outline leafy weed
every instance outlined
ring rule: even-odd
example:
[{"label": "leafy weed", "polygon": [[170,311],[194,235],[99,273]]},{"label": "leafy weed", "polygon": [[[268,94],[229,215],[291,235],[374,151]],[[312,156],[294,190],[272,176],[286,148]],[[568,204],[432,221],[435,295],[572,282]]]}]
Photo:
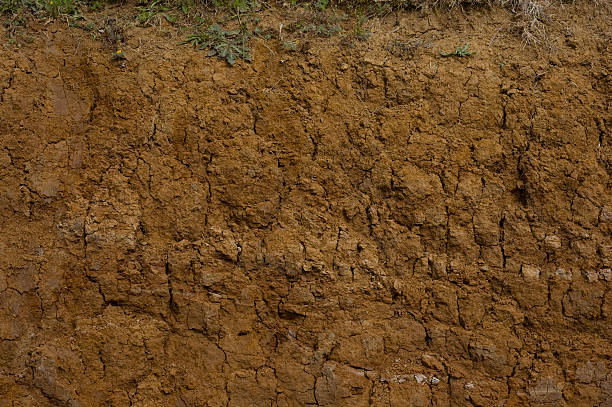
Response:
[{"label": "leafy weed", "polygon": [[200,49],[209,49],[208,56],[216,56],[221,59],[225,59],[228,64],[233,66],[238,58],[251,62],[250,50],[246,44],[251,35],[245,30],[225,30],[217,24],[212,24],[207,30],[190,35],[182,44],[189,43]]},{"label": "leafy weed", "polygon": [[136,7],[137,11],[138,11],[137,20],[140,24],[145,25],[152,25],[153,21],[157,15],[166,19],[168,22],[173,23],[176,21],[176,17],[168,13],[169,9],[161,0],[154,0],[151,4],[145,7]]},{"label": "leafy weed", "polygon": [[464,57],[471,56],[476,54],[476,52],[473,52],[469,51],[469,44],[465,43],[463,47],[459,46],[456,47],[455,51],[447,53],[440,52],[441,57],[450,57],[454,56],[459,57]]},{"label": "leafy weed", "polygon": [[44,1],[40,0],[0,0],[0,12],[9,14],[14,15],[22,13],[27,11],[32,12],[36,12],[44,8]]}]

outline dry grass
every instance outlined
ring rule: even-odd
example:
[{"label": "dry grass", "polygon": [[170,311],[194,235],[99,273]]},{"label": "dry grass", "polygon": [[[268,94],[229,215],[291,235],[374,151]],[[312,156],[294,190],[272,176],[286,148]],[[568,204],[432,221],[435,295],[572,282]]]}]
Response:
[{"label": "dry grass", "polygon": [[548,0],[498,0],[499,4],[509,8],[518,15],[517,23],[517,27],[526,43],[530,43],[534,44],[539,42],[546,37],[545,22],[550,16],[548,11],[552,3]]},{"label": "dry grass", "polygon": [[456,7],[491,6],[501,6],[513,12],[516,17],[515,22],[517,30],[524,39],[526,43],[536,44],[545,39],[546,35],[545,27],[547,22],[551,16],[550,11],[554,4],[562,4],[562,0],[372,0],[336,0],[335,4],[340,5],[365,4],[387,4],[394,8],[417,9],[425,10],[432,9],[450,9]]}]

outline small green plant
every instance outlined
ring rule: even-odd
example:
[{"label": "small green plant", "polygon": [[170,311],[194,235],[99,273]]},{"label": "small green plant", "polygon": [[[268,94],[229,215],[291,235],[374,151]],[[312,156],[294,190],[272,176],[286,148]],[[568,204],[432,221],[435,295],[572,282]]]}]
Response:
[{"label": "small green plant", "polygon": [[104,7],[103,2],[98,0],[93,0],[95,1],[91,1],[88,5],[88,9],[95,12],[100,10]]},{"label": "small green plant", "polygon": [[184,14],[188,15],[195,5],[195,0],[183,0],[179,2],[181,10]]},{"label": "small green plant", "polygon": [[281,47],[286,51],[292,52],[297,50],[299,44],[299,40],[295,40],[291,41],[282,41]]},{"label": "small green plant", "polygon": [[299,29],[299,33],[312,33],[318,36],[330,37],[341,32],[342,28],[336,24],[331,25],[329,24],[306,24]]},{"label": "small green plant", "polygon": [[283,27],[283,32],[304,34],[317,36],[320,37],[330,37],[341,33],[343,29],[339,22],[346,19],[346,15],[337,13],[336,13],[334,9],[333,13],[318,11],[308,11],[301,19],[290,23]]},{"label": "small green plant", "polygon": [[119,24],[116,19],[112,18],[108,18],[105,22],[103,33],[103,39],[109,44],[116,46],[121,43],[123,43],[125,39],[123,29]]},{"label": "small green plant", "polygon": [[168,13],[169,9],[161,0],[155,0],[149,5],[145,7],[136,7],[137,11],[139,12],[137,16],[137,20],[140,24],[145,25],[151,25],[153,20],[156,15],[158,15],[166,19],[168,22],[173,23],[176,21],[176,17]]},{"label": "small green plant", "polygon": [[450,56],[464,57],[471,56],[476,54],[476,52],[473,52],[469,51],[469,44],[465,43],[462,48],[460,45],[456,47],[455,51],[447,53],[440,52],[441,57],[452,57]]},{"label": "small green plant", "polygon": [[364,41],[371,37],[373,33],[371,29],[369,30],[364,26],[367,21],[367,17],[363,15],[360,15],[357,20],[355,25],[353,28],[353,34],[357,40]]},{"label": "small green plant", "polygon": [[216,9],[226,9],[233,13],[233,18],[246,13],[254,11],[257,11],[261,9],[261,4],[256,0],[213,0],[212,2]]},{"label": "small green plant", "polygon": [[369,39],[373,34],[373,30],[366,28],[367,16],[359,13],[355,13],[354,23],[351,29],[342,34],[342,44],[351,48],[355,46],[355,42],[360,41],[365,41]]},{"label": "small green plant", "polygon": [[329,0],[317,0],[315,4],[316,9],[321,10],[319,11],[324,11],[327,7],[329,3]]},{"label": "small green plant", "polygon": [[193,34],[187,37],[183,44],[188,43],[200,49],[209,49],[208,56],[216,56],[221,59],[225,59],[229,65],[233,66],[238,58],[251,62],[250,50],[246,44],[251,35],[245,30],[225,30],[217,24],[212,24],[206,31]]},{"label": "small green plant", "polygon": [[75,0],[45,0],[45,8],[49,15],[55,18],[61,15],[65,15],[74,17],[78,17],[80,15],[78,2]]},{"label": "small green plant", "polygon": [[69,27],[74,27],[82,29],[86,31],[91,32],[95,29],[95,23],[93,22],[89,22],[86,24],[82,24],[78,22],[74,21],[69,21]]}]

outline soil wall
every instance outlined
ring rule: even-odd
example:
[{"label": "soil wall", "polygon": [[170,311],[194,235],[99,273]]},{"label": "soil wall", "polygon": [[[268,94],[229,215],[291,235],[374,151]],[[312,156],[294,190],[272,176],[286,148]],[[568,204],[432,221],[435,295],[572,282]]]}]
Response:
[{"label": "soil wall", "polygon": [[[347,46],[338,40],[312,40],[295,54],[254,39],[254,62],[233,67],[169,40],[153,28],[129,30],[126,62],[111,61],[110,52],[88,34],[56,22],[40,27],[32,44],[0,52],[0,406],[612,406],[612,247],[611,14],[585,1],[559,9],[550,32],[551,49],[535,49],[503,29],[513,16],[501,9],[399,14],[377,21],[371,40]],[[467,41],[478,54],[469,58],[441,58],[439,54]],[[418,47],[393,52],[398,39]],[[267,18],[277,26],[283,11],[270,11]]]}]

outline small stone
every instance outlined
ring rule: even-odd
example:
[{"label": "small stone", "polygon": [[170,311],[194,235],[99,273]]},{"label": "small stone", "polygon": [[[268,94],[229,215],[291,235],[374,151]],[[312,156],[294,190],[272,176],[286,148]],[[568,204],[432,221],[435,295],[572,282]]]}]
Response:
[{"label": "small stone", "polygon": [[602,223],[610,222],[612,219],[612,210],[609,208],[605,206],[604,206],[601,211],[599,217],[599,221]]},{"label": "small stone", "polygon": [[532,265],[522,265],[521,269],[521,273],[524,279],[529,280],[535,280],[539,279],[540,275],[540,269]]},{"label": "small stone", "polygon": [[612,269],[608,268],[604,269],[601,269],[599,273],[601,279],[607,282],[611,281],[612,277]]},{"label": "small stone", "polygon": [[340,66],[340,70],[344,72],[344,71],[348,70],[349,66],[348,64],[344,63],[343,62]]},{"label": "small stone", "polygon": [[414,373],[414,377],[417,382],[417,383],[422,384],[420,383],[424,383],[427,381],[427,377],[423,374],[419,373],[415,374]]},{"label": "small stone", "polygon": [[431,383],[435,385],[436,384],[440,383],[440,379],[439,379],[435,376],[434,375],[431,379]]},{"label": "small stone", "polygon": [[556,270],[555,275],[558,277],[563,280],[570,281],[572,280],[572,275],[571,271],[566,270],[562,268],[560,268]]},{"label": "small stone", "polygon": [[561,240],[558,236],[554,235],[547,235],[544,240],[545,247],[550,250],[552,251],[557,250],[561,248]]},{"label": "small stone", "polygon": [[581,256],[587,258],[593,258],[596,254],[596,248],[594,242],[587,237],[583,239],[577,240],[573,242],[571,246],[573,250]]},{"label": "small stone", "polygon": [[593,271],[589,271],[585,272],[586,276],[586,280],[590,283],[597,281],[599,279],[599,275],[597,272]]},{"label": "small stone", "polygon": [[541,380],[536,384],[528,389],[529,394],[531,399],[538,402],[543,403],[557,404],[563,397],[562,392],[563,388],[563,384],[556,382],[552,377],[548,377]]},{"label": "small stone", "polygon": [[441,279],[447,276],[447,268],[446,259],[441,257],[432,257],[430,256],[428,260],[429,265],[431,270],[431,273],[434,279]]}]

